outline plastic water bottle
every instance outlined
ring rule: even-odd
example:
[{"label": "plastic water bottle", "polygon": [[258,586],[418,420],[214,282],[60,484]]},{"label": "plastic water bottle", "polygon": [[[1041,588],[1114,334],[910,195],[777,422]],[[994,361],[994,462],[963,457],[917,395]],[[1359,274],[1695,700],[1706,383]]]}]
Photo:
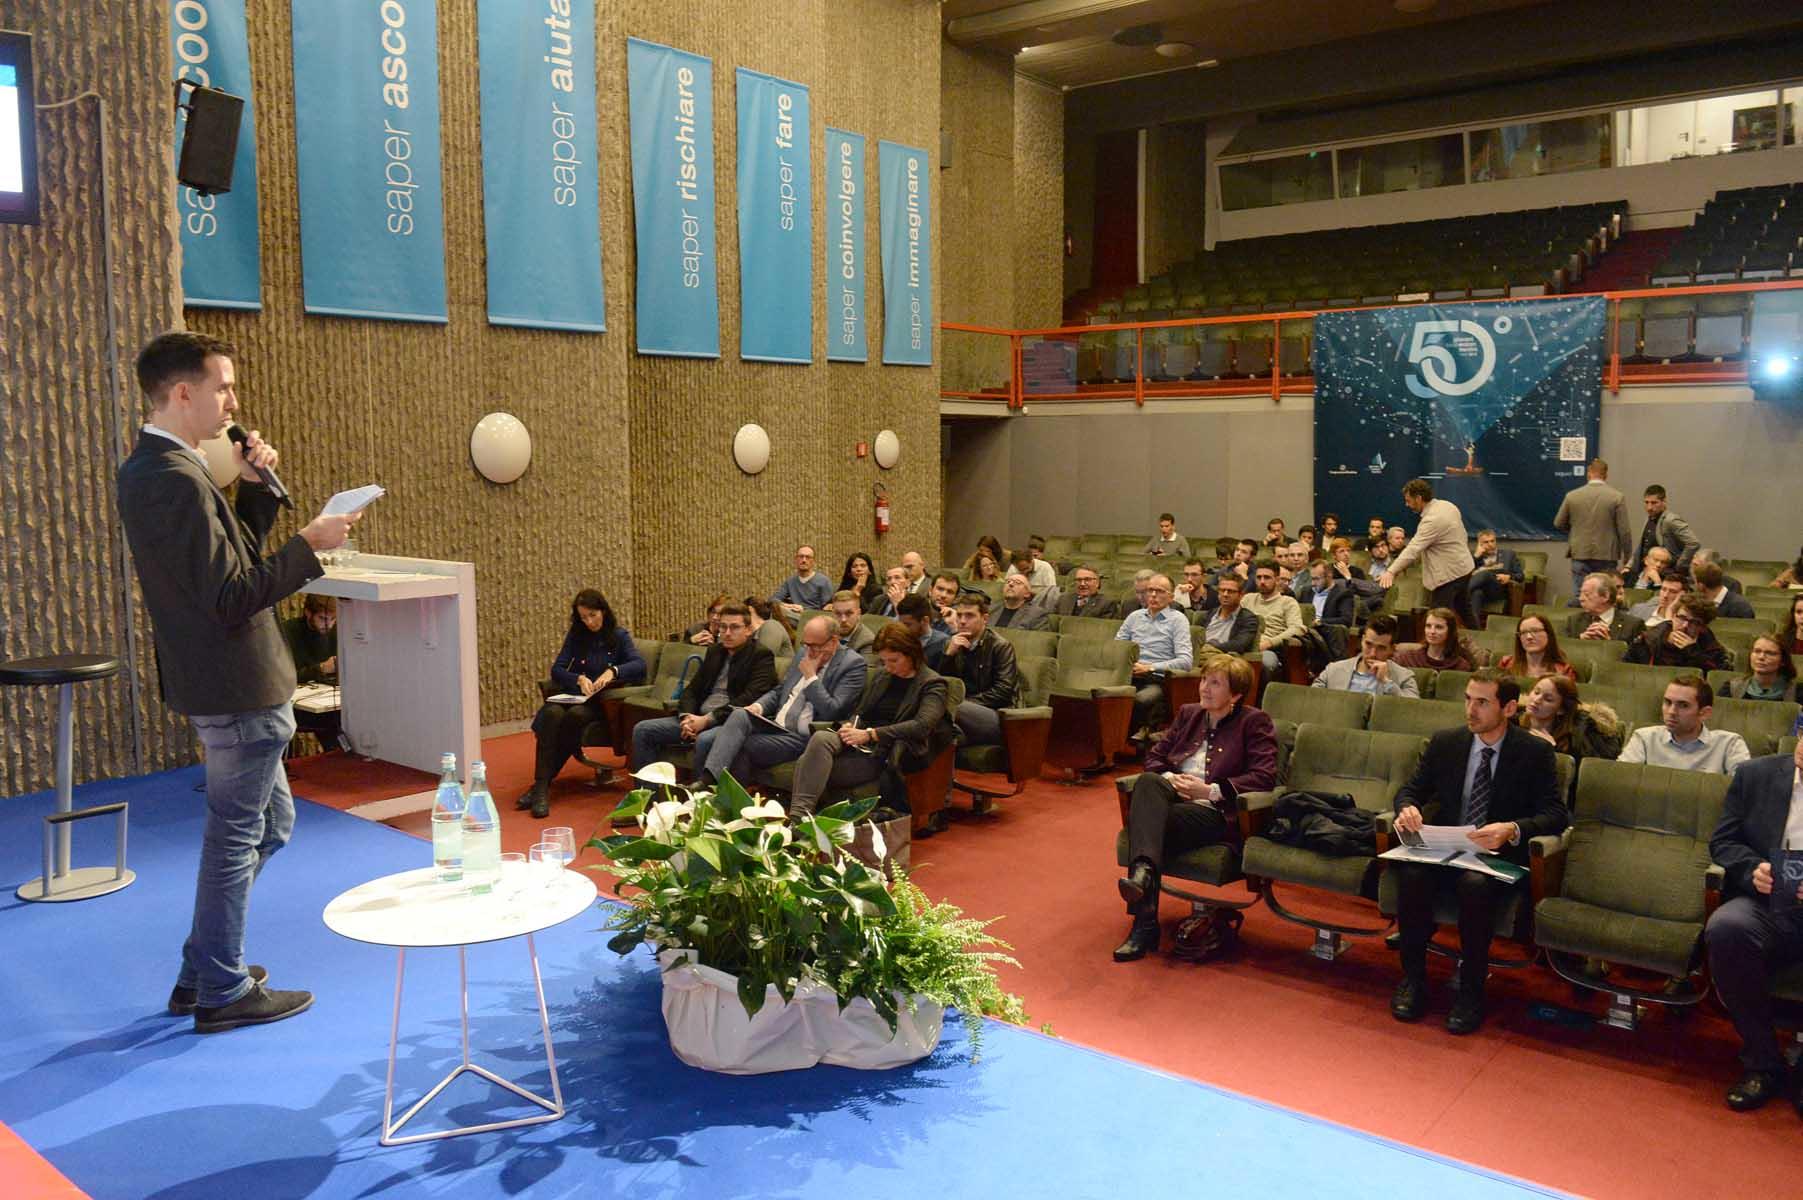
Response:
[{"label": "plastic water bottle", "polygon": [[482,894],[491,891],[498,879],[500,868],[500,824],[497,810],[487,785],[485,763],[477,761],[470,764],[470,786],[462,822],[463,874],[472,894]]},{"label": "plastic water bottle", "polygon": [[455,753],[446,753],[441,756],[441,775],[431,815],[433,858],[439,882],[458,882],[463,877],[463,835],[462,824],[466,807],[464,793],[457,776]]}]

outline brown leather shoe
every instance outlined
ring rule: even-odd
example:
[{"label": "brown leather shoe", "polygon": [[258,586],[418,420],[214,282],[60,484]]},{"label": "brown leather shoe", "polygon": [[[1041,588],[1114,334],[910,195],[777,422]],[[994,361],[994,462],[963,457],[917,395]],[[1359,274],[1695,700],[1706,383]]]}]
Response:
[{"label": "brown leather shoe", "polygon": [[[198,997],[197,989],[178,986],[172,990],[167,1007],[169,1014],[175,1016],[185,1016],[193,1014],[196,1010]],[[261,984],[267,981],[267,970],[261,965],[253,964],[247,967],[247,974],[254,984]]]}]

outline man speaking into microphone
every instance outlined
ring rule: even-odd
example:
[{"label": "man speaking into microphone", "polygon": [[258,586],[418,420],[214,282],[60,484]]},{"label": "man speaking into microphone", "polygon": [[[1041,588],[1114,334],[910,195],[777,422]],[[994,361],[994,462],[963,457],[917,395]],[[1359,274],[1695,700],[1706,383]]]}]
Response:
[{"label": "man speaking into microphone", "polygon": [[136,446],[117,476],[119,508],[153,627],[163,701],[189,718],[205,751],[207,807],[192,924],[168,1010],[174,1015],[193,1014],[196,1032],[216,1032],[284,1019],[310,1007],[311,992],[268,988],[264,968],[245,965],[243,946],[249,895],[255,876],[291,834],[295,812],[281,756],[296,730],[291,705],[296,673],[271,606],[323,573],[315,553],[340,547],[357,515],[319,515],[267,557],[261,552],[278,507],[277,452],[253,432],[235,441],[240,474],[235,503],[230,503],[212,478],[198,444],[225,433],[237,408],[233,347],[209,336],[179,332],[160,335],[144,347],[137,360],[137,376],[152,409]]}]

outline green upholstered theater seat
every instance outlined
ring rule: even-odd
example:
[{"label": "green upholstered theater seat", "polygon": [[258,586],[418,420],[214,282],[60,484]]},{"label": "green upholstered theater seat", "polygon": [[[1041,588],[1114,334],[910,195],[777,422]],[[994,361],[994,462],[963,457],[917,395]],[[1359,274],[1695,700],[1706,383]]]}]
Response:
[{"label": "green upholstered theater seat", "polygon": [[1053,659],[1057,654],[1058,633],[1041,630],[1031,630],[991,626],[995,633],[1013,647],[1017,656],[1030,655]]},{"label": "green upholstered theater seat", "polygon": [[1604,640],[1584,640],[1574,637],[1564,637],[1560,643],[1561,648],[1578,673],[1579,682],[1585,682],[1593,678],[1598,665],[1604,663],[1619,663],[1624,659],[1628,649],[1628,643],[1614,639]]},{"label": "green upholstered theater seat", "polygon": [[954,765],[970,772],[1005,774],[1014,786],[1012,793],[996,793],[963,784],[954,785],[973,794],[973,807],[983,812],[989,801],[1004,795],[1018,794],[1028,783],[1040,777],[1054,717],[1049,698],[1057,675],[1057,661],[1049,656],[1017,653],[1016,661],[1021,690],[1017,706],[1000,710],[1002,742],[985,745],[960,745]]},{"label": "green upholstered theater seat", "polygon": [[1056,672],[1050,697],[1053,719],[1048,756],[1053,763],[1073,771],[1094,771],[1112,768],[1113,756],[1126,748],[1135,691],[1131,670],[1138,657],[1138,645],[1110,638],[1070,637],[1060,634]]},{"label": "green upholstered theater seat", "polygon": [[1788,735],[1795,726],[1800,709],[1795,702],[1736,699],[1718,695],[1707,723],[1709,727],[1740,733],[1747,742],[1751,753],[1756,756],[1774,753],[1779,739]]},{"label": "green upholstered theater seat", "polygon": [[1368,719],[1368,726],[1373,732],[1401,733],[1427,737],[1442,730],[1465,727],[1465,710],[1462,701],[1423,699],[1394,696],[1377,696],[1373,700]]},{"label": "green upholstered theater seat", "polygon": [[[1057,631],[1060,639],[1085,640],[1113,640],[1122,622],[1118,619],[1088,617],[1062,616]],[[1130,583],[1126,590],[1131,593]]]},{"label": "green upholstered theater seat", "polygon": [[1598,663],[1593,673],[1591,681],[1603,686],[1637,688],[1661,695],[1669,682],[1678,675],[1690,673],[1689,668],[1670,666],[1655,666],[1622,662]]}]

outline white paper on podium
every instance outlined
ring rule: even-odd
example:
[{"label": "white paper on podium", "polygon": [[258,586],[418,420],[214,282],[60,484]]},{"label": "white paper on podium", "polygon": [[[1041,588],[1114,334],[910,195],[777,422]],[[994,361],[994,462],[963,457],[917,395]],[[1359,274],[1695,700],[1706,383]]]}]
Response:
[{"label": "white paper on podium", "polygon": [[386,493],[381,486],[372,484],[359,488],[337,493],[328,500],[322,511],[324,515],[345,515],[358,512]]}]

